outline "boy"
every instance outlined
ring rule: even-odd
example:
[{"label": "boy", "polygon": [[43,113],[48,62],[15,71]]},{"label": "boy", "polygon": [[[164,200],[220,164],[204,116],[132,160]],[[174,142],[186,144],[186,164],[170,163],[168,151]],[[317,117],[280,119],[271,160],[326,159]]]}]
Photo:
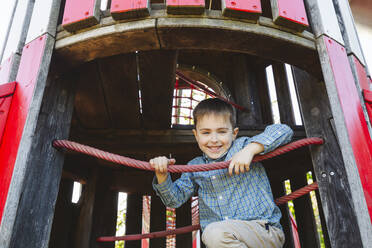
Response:
[{"label": "boy", "polygon": [[199,147],[204,154],[190,161],[188,165],[218,162],[231,160],[229,168],[225,169],[203,172],[183,173],[179,179],[173,182],[167,172],[167,166],[175,163],[175,160],[164,157],[158,157],[150,160],[150,164],[155,168],[155,177],[153,187],[166,206],[176,208],[180,206],[196,193],[199,197],[199,208],[200,222],[203,233],[202,240],[208,248],[232,248],[282,247],[284,243],[284,235],[279,222],[281,217],[280,209],[274,204],[270,185],[263,166],[259,163],[251,163],[255,154],[266,153],[290,141],[293,133],[289,126],[278,124],[268,126],[263,133],[250,138],[246,137],[236,138],[238,132],[234,110],[231,105],[219,99],[207,99],[198,104],[193,113],[195,128],[193,132]]}]

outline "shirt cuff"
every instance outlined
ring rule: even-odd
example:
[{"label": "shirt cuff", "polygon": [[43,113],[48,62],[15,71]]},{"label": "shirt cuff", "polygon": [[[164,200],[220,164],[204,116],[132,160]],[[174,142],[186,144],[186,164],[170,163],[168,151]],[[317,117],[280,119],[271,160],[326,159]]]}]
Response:
[{"label": "shirt cuff", "polygon": [[167,178],[166,179],[163,183],[159,184],[158,183],[156,176],[154,177],[152,185],[153,185],[154,190],[158,193],[163,194],[161,195],[168,193],[170,189],[172,182],[170,175],[168,174]]}]

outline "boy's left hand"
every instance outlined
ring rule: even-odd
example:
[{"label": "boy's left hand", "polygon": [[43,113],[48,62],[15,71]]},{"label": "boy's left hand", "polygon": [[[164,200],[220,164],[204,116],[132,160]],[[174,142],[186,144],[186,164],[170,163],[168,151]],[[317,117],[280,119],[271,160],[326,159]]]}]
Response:
[{"label": "boy's left hand", "polygon": [[250,165],[254,156],[264,151],[264,147],[262,144],[256,143],[250,143],[244,148],[233,156],[228,169],[229,171],[230,177],[234,171],[237,176],[241,173],[248,172],[250,168]]}]

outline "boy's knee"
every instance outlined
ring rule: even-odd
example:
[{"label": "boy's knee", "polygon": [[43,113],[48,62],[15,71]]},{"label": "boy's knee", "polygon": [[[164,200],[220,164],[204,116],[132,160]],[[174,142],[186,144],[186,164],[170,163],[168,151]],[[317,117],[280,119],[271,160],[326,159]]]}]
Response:
[{"label": "boy's knee", "polygon": [[236,239],[233,234],[227,231],[223,224],[219,222],[215,222],[208,225],[207,226],[203,232],[202,236],[202,240],[204,244],[208,247],[221,247],[221,245],[228,243],[230,239]]}]

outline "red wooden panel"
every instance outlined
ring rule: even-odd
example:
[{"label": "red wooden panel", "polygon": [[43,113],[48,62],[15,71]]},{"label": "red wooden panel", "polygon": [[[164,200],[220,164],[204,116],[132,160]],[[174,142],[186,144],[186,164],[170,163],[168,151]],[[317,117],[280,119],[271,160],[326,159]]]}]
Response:
[{"label": "red wooden panel", "polygon": [[4,83],[8,83],[9,81],[9,79],[11,67],[13,60],[13,55],[10,56],[10,57],[3,62],[0,66],[0,84]]},{"label": "red wooden panel", "polygon": [[167,8],[167,12],[171,14],[200,14],[204,13],[205,9],[205,0],[167,0],[166,3]]},{"label": "red wooden panel", "polygon": [[308,20],[303,0],[275,0],[277,1],[278,11],[278,16],[285,19],[289,20],[289,21],[300,25],[305,27],[309,26]]},{"label": "red wooden panel", "polygon": [[262,11],[261,4],[260,0],[223,0],[226,8],[234,10],[246,12],[250,12],[261,13]]},{"label": "red wooden panel", "polygon": [[330,38],[326,37],[324,39],[327,49],[339,98],[344,115],[346,126],[351,144],[361,180],[370,216],[372,221],[372,182],[372,155],[372,141],[369,134],[366,121],[364,116],[363,111],[355,83],[346,52],[344,47]]},{"label": "red wooden panel", "polygon": [[359,82],[361,89],[368,90],[370,89],[369,86],[368,78],[365,70],[363,66],[355,56],[353,54],[353,60],[356,66],[358,77]]},{"label": "red wooden panel", "polygon": [[111,3],[111,9],[110,7],[112,17],[115,19],[120,19],[134,17],[149,15],[149,7],[150,5],[149,0],[112,0]]},{"label": "red wooden panel", "polygon": [[62,25],[65,29],[69,31],[74,31],[86,27],[94,25],[98,23],[97,10],[98,6],[97,5],[96,0],[66,0],[63,18]]},{"label": "red wooden panel", "polygon": [[25,46],[23,50],[17,77],[17,87],[14,93],[7,120],[0,149],[0,219],[2,217],[14,166],[17,155],[20,142],[28,113],[35,86],[36,81],[44,50],[45,44],[45,35],[34,40]]},{"label": "red wooden panel", "polygon": [[12,96],[15,90],[16,82],[11,82],[13,83],[9,83],[1,85],[0,86],[0,145],[1,143],[3,134],[6,122],[12,99]]}]

